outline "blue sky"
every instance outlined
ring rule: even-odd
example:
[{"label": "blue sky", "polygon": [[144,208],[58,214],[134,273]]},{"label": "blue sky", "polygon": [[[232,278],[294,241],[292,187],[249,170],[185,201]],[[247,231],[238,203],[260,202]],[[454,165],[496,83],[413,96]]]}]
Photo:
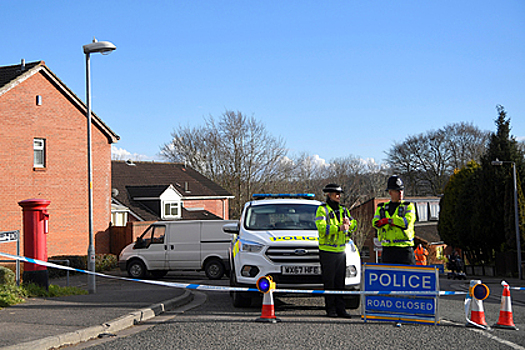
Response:
[{"label": "blue sky", "polygon": [[484,130],[495,131],[496,105],[504,105],[511,119],[512,135],[525,141],[525,2],[521,0],[475,1],[218,1],[18,1],[0,0],[0,66],[41,60],[81,98],[85,101],[85,59],[81,46],[90,43],[93,37],[113,42],[118,50],[107,56],[91,55],[92,109],[122,138],[115,146],[122,153],[145,159],[157,159],[160,147],[171,140],[171,132],[180,125],[203,125],[206,116],[218,117],[226,110],[239,111],[264,123],[269,134],[283,138],[291,154],[306,152],[326,160],[351,155],[383,161],[390,145],[407,137],[461,121],[470,122]]}]

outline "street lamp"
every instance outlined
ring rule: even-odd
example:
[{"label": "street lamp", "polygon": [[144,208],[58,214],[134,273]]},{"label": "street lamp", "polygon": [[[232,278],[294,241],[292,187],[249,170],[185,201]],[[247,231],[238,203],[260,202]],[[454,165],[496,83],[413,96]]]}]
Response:
[{"label": "street lamp", "polygon": [[[95,273],[95,254],[93,228],[93,190],[92,167],[92,160],[91,119],[91,96],[90,92],[91,88],[90,83],[90,53],[96,53],[107,54],[116,49],[116,46],[110,42],[106,41],[101,41],[99,42],[94,38],[92,43],[83,46],[83,50],[86,57],[86,86],[87,116],[87,141],[88,163],[88,181],[89,215],[89,232],[88,261],[88,270]],[[94,274],[88,274],[88,292],[92,294],[96,293],[95,276]]]},{"label": "street lamp", "polygon": [[515,215],[515,220],[516,240],[517,248],[518,270],[518,276],[521,281],[522,277],[522,270],[521,247],[520,238],[519,223],[519,219],[517,193],[516,165],[514,161],[501,161],[497,159],[491,162],[492,165],[497,166],[501,166],[504,164],[512,164],[513,174],[514,197]]}]

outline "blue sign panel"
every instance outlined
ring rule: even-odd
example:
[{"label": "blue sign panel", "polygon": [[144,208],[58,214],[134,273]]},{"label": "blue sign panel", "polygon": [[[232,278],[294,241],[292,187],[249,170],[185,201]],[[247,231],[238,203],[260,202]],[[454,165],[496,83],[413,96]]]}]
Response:
[{"label": "blue sign panel", "polygon": [[365,264],[363,270],[362,290],[369,293],[362,298],[362,308],[364,320],[370,319],[386,321],[400,321],[414,323],[438,323],[438,309],[439,275],[435,267],[423,266],[391,265]]},{"label": "blue sign panel", "polygon": [[400,266],[392,268],[381,268],[383,265],[378,265],[372,266],[367,264],[365,271],[365,289],[372,291],[400,291],[423,292],[429,292],[436,291],[437,281],[435,272],[435,268],[426,268],[422,271],[413,268],[409,269]]}]

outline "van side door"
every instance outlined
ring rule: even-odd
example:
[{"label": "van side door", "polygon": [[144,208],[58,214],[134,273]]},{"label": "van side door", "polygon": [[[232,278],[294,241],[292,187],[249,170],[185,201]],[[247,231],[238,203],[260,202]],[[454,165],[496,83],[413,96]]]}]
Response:
[{"label": "van side door", "polygon": [[188,221],[189,222],[179,222],[169,225],[169,240],[167,248],[167,258],[170,270],[183,269],[191,269],[196,270],[201,268],[200,263],[200,223]]}]

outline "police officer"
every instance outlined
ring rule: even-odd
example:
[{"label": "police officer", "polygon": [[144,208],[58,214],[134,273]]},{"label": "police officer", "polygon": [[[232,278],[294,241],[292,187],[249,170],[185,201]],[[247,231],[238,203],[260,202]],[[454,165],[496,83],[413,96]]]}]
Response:
[{"label": "police officer", "polygon": [[404,184],[401,178],[396,175],[392,175],[388,180],[386,189],[389,193],[391,200],[388,202],[379,204],[372,220],[372,224],[378,231],[378,237],[382,245],[382,263],[389,263],[415,265],[414,250],[414,226],[416,219],[416,214],[414,204],[403,200],[404,190]]},{"label": "police officer", "polygon": [[[351,217],[349,212],[344,206],[340,205],[340,199],[343,192],[342,188],[336,184],[329,184],[322,190],[326,195],[326,202],[318,207],[315,220],[318,231],[319,239],[319,253],[322,272],[322,278],[325,290],[344,290],[345,286],[346,262],[346,257],[345,250],[346,244],[350,239],[350,234],[356,229],[356,220]],[[329,317],[341,317],[350,318],[351,316],[346,312],[345,303],[342,295],[334,294],[325,294],[325,309]]]}]

